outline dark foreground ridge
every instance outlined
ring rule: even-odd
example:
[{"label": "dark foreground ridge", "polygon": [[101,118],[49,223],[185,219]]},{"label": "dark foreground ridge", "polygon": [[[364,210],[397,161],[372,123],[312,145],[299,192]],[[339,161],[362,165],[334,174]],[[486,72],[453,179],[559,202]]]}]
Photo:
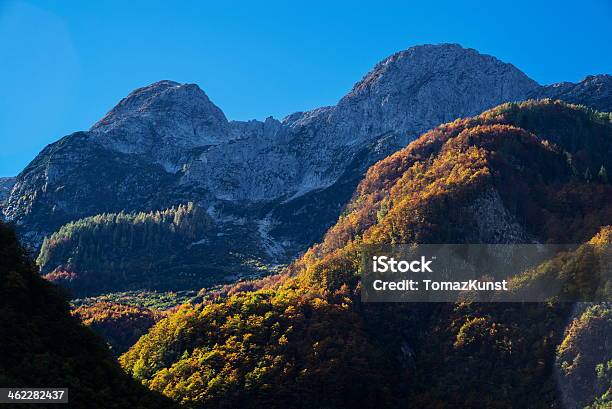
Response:
[{"label": "dark foreground ridge", "polygon": [[[153,392],[149,391],[124,373],[110,354],[103,340],[84,327],[78,320],[70,315],[69,306],[61,292],[37,274],[36,269],[19,243],[13,230],[0,221],[0,322],[0,384],[4,387],[56,387],[69,388],[70,408],[140,408],[145,409],[174,407],[173,403]],[[25,408],[29,405],[17,405]],[[41,405],[30,405],[37,408]]]}]

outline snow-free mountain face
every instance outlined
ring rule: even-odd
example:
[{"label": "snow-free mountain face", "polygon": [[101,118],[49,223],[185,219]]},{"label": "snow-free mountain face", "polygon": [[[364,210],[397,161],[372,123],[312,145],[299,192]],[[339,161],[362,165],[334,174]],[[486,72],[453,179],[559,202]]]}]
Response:
[{"label": "snow-free mountain face", "polygon": [[542,87],[513,66],[459,45],[426,45],[411,48],[393,55],[379,63],[336,105],[290,115],[281,122],[272,118],[263,121],[228,121],[222,112],[197,85],[162,81],[132,92],[88,131],[72,134],[45,148],[20,174],[4,209],[6,219],[16,222],[27,240],[37,247],[47,235],[69,221],[104,212],[154,210],[192,201],[207,209],[216,224],[195,245],[214,247],[216,254],[235,253],[265,261],[286,261],[320,237],[337,218],[368,166],[404,146],[425,130],[456,118],[474,115],[503,102],[520,100],[539,95],[572,98],[589,103],[589,89],[595,86],[603,90],[597,94],[597,108],[609,109],[606,100],[610,87],[609,77],[590,77],[581,83]]},{"label": "snow-free mountain face", "polygon": [[[10,193],[15,183],[15,178],[13,177],[0,177],[0,208],[1,208],[10,195]],[[1,213],[0,215],[0,220],[1,218]]]},{"label": "snow-free mountain face", "polygon": [[531,98],[543,98],[560,99],[572,103],[586,105],[592,108],[602,111],[610,111],[612,107],[612,75],[603,74],[605,75],[589,75],[585,79],[578,83],[565,82],[554,84],[536,89],[533,93],[528,96]]}]

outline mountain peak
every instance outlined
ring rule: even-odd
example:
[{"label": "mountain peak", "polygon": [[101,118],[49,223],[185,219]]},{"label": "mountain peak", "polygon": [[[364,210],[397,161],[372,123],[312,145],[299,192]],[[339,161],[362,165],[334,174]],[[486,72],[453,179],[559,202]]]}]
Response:
[{"label": "mountain peak", "polygon": [[435,76],[443,78],[453,75],[464,77],[468,75],[492,75],[501,76],[501,80],[515,81],[522,88],[535,88],[539,85],[510,63],[503,62],[492,56],[480,53],[476,50],[471,48],[465,48],[458,44],[442,43],[444,44],[429,44],[414,46],[389,56],[380,62],[355,85],[347,97],[367,91],[377,87],[386,88],[390,85],[400,85],[406,81],[415,80],[426,83]]},{"label": "mountain peak", "polygon": [[99,121],[90,129],[105,132],[113,129],[118,125],[133,117],[144,118],[148,116],[153,117],[164,113],[173,114],[181,113],[195,117],[209,116],[216,123],[226,123],[227,119],[219,108],[211,102],[206,93],[195,84],[182,84],[167,80],[163,80],[137,89],[124,98]]},{"label": "mountain peak", "polygon": [[114,151],[129,154],[144,154],[153,162],[162,166],[167,172],[176,173],[184,164],[186,152],[192,149],[219,144],[232,138],[230,125],[223,112],[211,101],[203,90],[196,84],[183,84],[172,81],[164,80],[135,90],[122,100],[98,122],[90,128],[89,137],[105,147]]}]

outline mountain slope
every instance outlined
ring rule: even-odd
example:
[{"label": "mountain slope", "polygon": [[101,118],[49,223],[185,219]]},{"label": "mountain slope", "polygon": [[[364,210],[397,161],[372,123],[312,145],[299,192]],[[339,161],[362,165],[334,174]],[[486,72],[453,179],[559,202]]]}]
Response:
[{"label": "mountain slope", "polygon": [[146,308],[116,303],[104,302],[99,302],[92,305],[83,305],[74,309],[73,313],[83,324],[102,336],[106,339],[110,346],[113,354],[117,356],[125,352],[156,322],[164,316],[163,312]]},{"label": "mountain slope", "polygon": [[612,75],[592,75],[577,83],[564,82],[543,87],[534,91],[528,96],[531,98],[543,98],[560,99],[567,102],[586,105],[598,110],[605,111],[609,111],[612,104]]},{"label": "mountain slope", "polygon": [[612,352],[610,343],[606,342],[612,332],[612,309],[609,302],[592,305],[579,305],[570,324],[566,329],[563,340],[557,348],[556,368],[558,373],[563,400],[567,407],[577,407],[582,408],[590,404],[592,408],[604,408],[612,403],[612,366],[610,359]]},{"label": "mountain slope", "polygon": [[[10,195],[12,188],[15,182],[15,178],[9,177],[0,177],[0,209],[2,209],[6,201]],[[0,213],[0,220],[2,216]]]},{"label": "mountain slope", "polygon": [[151,393],[125,375],[114,360],[101,339],[82,326],[76,318],[71,317],[68,304],[57,289],[38,275],[19,243],[13,230],[0,222],[0,314],[2,318],[0,326],[0,384],[4,387],[69,387],[70,408],[162,408],[175,407],[171,403]]},{"label": "mountain slope", "polygon": [[[502,105],[473,118],[457,120],[428,132],[404,149],[375,164],[368,170],[347,210],[322,241],[291,266],[284,276],[254,284],[259,290],[242,292],[238,286],[228,297],[208,304],[187,306],[160,322],[119,360],[125,369],[146,385],[194,408],[200,405],[256,407],[326,407],[382,407],[465,408],[556,407],[562,403],[555,379],[556,365],[578,352],[594,362],[607,362],[611,357],[593,357],[600,352],[578,347],[579,352],[559,349],[572,306],[565,303],[463,303],[369,304],[359,302],[360,247],[364,244],[405,243],[472,243],[591,242],[609,249],[612,218],[612,186],[608,181],[590,176],[586,170],[611,167],[612,117],[585,108],[549,101]],[[577,390],[590,390],[577,376],[567,380]],[[603,373],[602,385],[612,384],[609,374]],[[581,266],[571,262],[566,268],[570,271]],[[580,397],[581,403],[600,396]]]},{"label": "mountain slope", "polygon": [[[476,114],[504,102],[521,100],[545,90],[513,66],[471,49],[447,44],[414,47],[390,56],[378,64],[336,105],[290,115],[281,122],[271,118],[264,121],[228,121],[223,114],[196,85],[162,81],[134,91],[88,131],[70,135],[44,149],[19,176],[4,209],[6,219],[16,223],[26,239],[38,249],[43,239],[71,221],[103,213],[133,212],[163,209],[191,201],[205,207],[214,222],[206,238],[227,237],[226,244],[202,244],[216,254],[238,254],[250,263],[274,264],[288,262],[322,236],[339,216],[363,174],[370,165],[403,147],[421,133],[441,123]],[[564,91],[560,97],[580,95],[582,101],[589,103],[589,82],[576,84],[572,91]],[[239,261],[230,266],[243,276],[255,273],[250,266]],[[605,105],[606,98],[596,94],[597,106]]]}]

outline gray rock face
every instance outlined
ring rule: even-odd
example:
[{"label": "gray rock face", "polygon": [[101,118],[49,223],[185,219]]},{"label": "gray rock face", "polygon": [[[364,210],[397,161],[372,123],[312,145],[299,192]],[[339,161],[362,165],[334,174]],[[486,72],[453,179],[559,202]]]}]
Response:
[{"label": "gray rock face", "polygon": [[503,201],[498,191],[492,189],[482,193],[469,207],[468,212],[477,228],[474,243],[479,239],[485,243],[536,243],[535,237],[530,237],[524,228],[508,210],[504,205]]},{"label": "gray rock face", "polygon": [[91,138],[107,149],[128,154],[144,154],[165,168],[167,172],[176,173],[189,158],[191,151],[231,141],[233,137],[229,124],[222,111],[211,102],[203,91],[195,84],[180,84],[170,81],[163,81],[135,90],[125,98],[102,119],[89,130]]},{"label": "gray rock face", "polygon": [[522,100],[535,95],[569,97],[588,103],[592,90],[598,89],[595,100],[598,108],[609,109],[610,77],[593,77],[580,83],[541,87],[512,65],[457,45],[425,45],[411,48],[393,55],[376,65],[337,105],[289,115],[281,122],[270,117],[264,121],[229,121],[197,85],[162,81],[132,92],[88,131],[70,135],[44,149],[18,177],[13,191],[4,207],[4,217],[17,223],[34,246],[39,245],[42,239],[68,221],[103,212],[145,210],[167,207],[190,200],[206,207],[217,222],[215,237],[223,237],[226,243],[215,251],[242,252],[263,260],[287,260],[319,238],[336,219],[368,166],[403,146],[423,132],[441,123],[476,114],[504,102]]},{"label": "gray rock face", "polygon": [[[16,178],[12,177],[0,177],[0,209],[2,208],[5,202],[8,198],[15,183]],[[2,218],[2,214],[0,214],[0,219]]]},{"label": "gray rock face", "polygon": [[543,98],[560,99],[572,103],[586,105],[598,110],[605,111],[610,111],[612,108],[612,75],[592,75],[577,83],[563,82],[539,88],[529,94],[529,98]]}]

